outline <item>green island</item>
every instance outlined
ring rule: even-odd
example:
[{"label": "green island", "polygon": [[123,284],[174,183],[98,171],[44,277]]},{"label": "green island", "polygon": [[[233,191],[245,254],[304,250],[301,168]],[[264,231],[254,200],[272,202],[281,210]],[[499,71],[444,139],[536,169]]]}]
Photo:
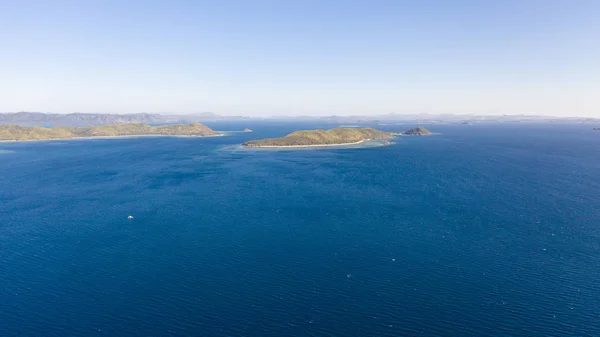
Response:
[{"label": "green island", "polygon": [[153,126],[140,123],[131,123],[129,124],[120,124],[100,126],[93,126],[75,127],[71,126],[43,127],[29,127],[14,125],[0,125],[0,141],[25,141],[48,140],[61,140],[83,138],[106,137],[147,136],[217,136],[219,134],[208,127],[200,123]]},{"label": "green island", "polygon": [[367,141],[377,139],[390,139],[397,135],[431,135],[431,132],[421,126],[407,131],[398,133],[381,131],[371,128],[339,127],[327,130],[321,129],[296,131],[280,138],[269,138],[265,139],[248,141],[242,144],[244,147],[303,147],[334,146],[358,144]]},{"label": "green island", "polygon": [[388,139],[394,136],[391,132],[385,132],[370,128],[334,128],[327,130],[320,129],[314,130],[305,130],[292,132],[286,136],[279,138],[270,138],[259,140],[254,140],[243,143],[243,146],[250,147],[296,147],[319,146],[327,146],[355,144],[374,139]]}]

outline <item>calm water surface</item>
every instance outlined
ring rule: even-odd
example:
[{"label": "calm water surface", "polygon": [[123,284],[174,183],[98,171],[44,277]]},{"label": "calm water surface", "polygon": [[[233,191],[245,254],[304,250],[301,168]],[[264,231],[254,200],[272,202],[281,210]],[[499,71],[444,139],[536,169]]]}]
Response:
[{"label": "calm water surface", "polygon": [[[0,143],[0,336],[506,336],[600,336],[600,134],[587,125],[514,125],[430,126],[436,137],[401,137],[391,146],[373,148],[270,151],[245,151],[234,146],[248,139],[282,135],[297,128],[328,127],[332,125],[236,122],[209,125],[218,130],[238,130],[247,126],[257,131],[213,138],[138,138],[19,143]],[[387,130],[405,130],[408,126],[384,125]]]}]

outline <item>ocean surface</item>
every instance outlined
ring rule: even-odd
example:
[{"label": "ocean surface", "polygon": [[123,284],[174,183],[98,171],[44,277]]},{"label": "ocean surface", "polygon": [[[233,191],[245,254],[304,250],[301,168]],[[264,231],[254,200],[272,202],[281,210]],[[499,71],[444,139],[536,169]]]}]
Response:
[{"label": "ocean surface", "polygon": [[[427,125],[438,136],[397,138],[394,145],[370,148],[248,151],[236,146],[246,140],[285,134],[299,128],[334,127],[328,124],[259,122],[207,123],[216,130],[239,130],[247,126],[257,131],[212,138],[155,137],[16,143],[0,143],[0,336],[530,336],[600,336],[600,132],[591,130],[593,125],[535,124]],[[414,125],[382,125],[381,129],[400,132]]]}]

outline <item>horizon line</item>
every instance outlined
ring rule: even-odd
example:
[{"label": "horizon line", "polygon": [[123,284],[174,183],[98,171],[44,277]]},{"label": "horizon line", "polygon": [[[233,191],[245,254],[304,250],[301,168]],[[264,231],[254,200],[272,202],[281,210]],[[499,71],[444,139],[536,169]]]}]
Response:
[{"label": "horizon line", "polygon": [[43,114],[50,115],[54,114],[59,115],[79,114],[88,115],[96,115],[100,114],[111,115],[150,115],[173,116],[211,115],[215,117],[230,117],[253,118],[294,118],[307,117],[320,118],[343,117],[372,117],[395,116],[431,116],[484,117],[500,117],[504,116],[515,117],[519,116],[526,117],[538,117],[568,119],[579,118],[600,118],[600,116],[563,116],[535,114],[525,114],[521,113],[511,114],[505,113],[499,114],[453,113],[429,113],[425,112],[399,113],[394,112],[375,114],[334,114],[322,115],[300,114],[289,115],[283,114],[279,115],[275,114],[265,115],[231,115],[214,113],[210,111],[198,112],[76,112],[55,112],[33,111],[0,111],[0,114],[17,114],[22,113]]}]

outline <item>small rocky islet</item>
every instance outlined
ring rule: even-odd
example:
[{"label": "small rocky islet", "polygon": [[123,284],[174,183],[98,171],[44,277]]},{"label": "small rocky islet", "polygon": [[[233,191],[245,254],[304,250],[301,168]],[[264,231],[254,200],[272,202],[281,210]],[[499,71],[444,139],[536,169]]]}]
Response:
[{"label": "small rocky islet", "polygon": [[423,127],[415,127],[417,128],[410,129],[402,133],[404,135],[423,136],[433,135],[432,134],[430,131]]}]

